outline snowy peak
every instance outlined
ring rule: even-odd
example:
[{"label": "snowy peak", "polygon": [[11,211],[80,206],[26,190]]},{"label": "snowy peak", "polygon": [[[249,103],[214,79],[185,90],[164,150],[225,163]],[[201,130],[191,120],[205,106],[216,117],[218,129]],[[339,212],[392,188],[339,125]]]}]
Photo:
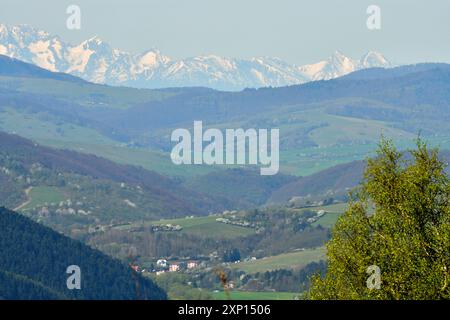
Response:
[{"label": "snowy peak", "polygon": [[98,46],[102,44],[103,42],[103,40],[99,37],[96,35],[87,40],[82,43],[89,44],[93,44]]},{"label": "snowy peak", "polygon": [[339,51],[335,51],[335,53],[328,58],[323,65],[319,72],[312,77],[316,80],[326,80],[338,77],[347,74],[356,70],[357,67],[356,62]]},{"label": "snowy peak", "polygon": [[348,57],[338,50],[329,57],[317,63],[301,66],[292,65],[276,57],[257,57],[246,59],[227,58],[215,55],[202,55],[184,59],[176,60],[164,55],[156,48],[137,54],[127,52],[114,48],[97,36],[93,37],[75,45],[67,43],[55,36],[27,25],[10,26],[0,23],[0,54],[35,64],[45,69],[72,74],[92,82],[136,87],[155,88],[178,86],[204,86],[224,90],[240,90],[248,87],[253,88],[269,86],[282,86],[305,83],[309,81],[333,79],[361,69],[375,67],[391,67],[390,62],[380,53],[370,51],[358,60]]},{"label": "snowy peak", "polygon": [[145,52],[139,55],[138,56],[138,60],[139,64],[145,67],[150,68],[158,67],[159,65],[163,65],[168,63],[172,60],[170,58],[161,54],[159,50],[153,49]]},{"label": "snowy peak", "polygon": [[327,59],[327,65],[333,70],[335,70],[339,72],[352,72],[355,68],[355,61],[348,57],[339,51],[335,51],[335,53]]},{"label": "snowy peak", "polygon": [[380,53],[373,51],[371,51],[366,54],[360,59],[359,64],[360,68],[384,67],[391,66],[391,63]]},{"label": "snowy peak", "polygon": [[0,24],[0,54],[6,55],[14,58],[35,64],[43,68],[53,71],[60,71],[60,67],[62,67],[57,60],[63,58],[63,52],[61,51],[65,45],[57,36],[53,36],[44,31],[36,29],[30,26],[26,25],[9,26],[4,24]]},{"label": "snowy peak", "polygon": [[313,80],[327,80],[343,76],[352,72],[363,69],[375,67],[383,67],[385,68],[392,67],[392,64],[381,54],[377,52],[371,51],[366,54],[358,60],[351,59],[339,51],[335,51],[329,58],[317,63],[299,67],[299,71],[305,74],[305,76]]}]

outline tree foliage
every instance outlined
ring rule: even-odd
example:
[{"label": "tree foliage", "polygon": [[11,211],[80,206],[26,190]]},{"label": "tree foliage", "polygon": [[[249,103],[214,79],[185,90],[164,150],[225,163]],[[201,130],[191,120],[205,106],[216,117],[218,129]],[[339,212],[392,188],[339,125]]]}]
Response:
[{"label": "tree foliage", "polygon": [[[166,293],[152,281],[143,277],[128,266],[103,254],[79,242],[66,237],[19,214],[0,207],[0,299],[24,300],[29,299],[70,299],[93,300],[138,300],[145,299],[154,300],[167,299]],[[71,265],[78,265],[81,270],[81,290],[69,290],[67,286],[67,267]]]},{"label": "tree foliage", "polygon": [[[325,277],[314,276],[309,296],[313,299],[450,299],[449,281],[450,275],[450,214],[449,200],[450,186],[448,177],[444,172],[445,164],[439,160],[437,149],[431,150],[418,138],[417,148],[406,155],[397,151],[392,142],[382,139],[376,157],[369,160],[362,186],[352,198],[348,211],[339,219],[332,233],[332,239],[327,243],[328,255],[328,269]],[[367,283],[369,276],[367,269],[371,265],[379,266],[381,283],[379,289],[370,289]]]}]

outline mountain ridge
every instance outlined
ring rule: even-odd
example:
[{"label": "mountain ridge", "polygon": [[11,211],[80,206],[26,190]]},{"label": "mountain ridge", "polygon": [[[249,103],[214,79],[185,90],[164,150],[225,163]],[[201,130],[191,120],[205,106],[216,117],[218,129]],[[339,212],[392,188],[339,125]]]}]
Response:
[{"label": "mountain ridge", "polygon": [[371,51],[359,59],[352,59],[337,51],[327,59],[313,64],[298,66],[273,57],[255,57],[247,59],[226,58],[215,55],[201,55],[177,60],[163,54],[157,49],[150,49],[138,54],[130,53],[114,48],[96,35],[76,45],[72,45],[49,33],[26,25],[9,26],[0,23],[0,54],[35,64],[50,71],[67,73],[95,83],[145,88],[184,87],[208,87],[221,90],[238,91],[245,88],[274,87],[305,83],[310,81],[327,80],[342,76],[351,72],[372,67],[392,67],[391,63],[380,53]]},{"label": "mountain ridge", "polygon": [[[82,190],[88,188],[90,183],[96,183],[107,186],[108,194],[112,194],[115,186],[119,193],[124,192],[123,198],[133,202],[136,206],[130,206],[127,201],[123,202],[117,194],[115,207],[124,214],[130,211],[128,216],[138,219],[144,216],[161,217],[182,216],[189,214],[206,214],[211,211],[225,209],[223,203],[194,190],[186,189],[173,179],[140,167],[118,164],[106,159],[93,155],[68,150],[56,149],[38,145],[30,140],[18,136],[5,133],[0,131],[0,143],[2,147],[0,153],[0,177],[1,187],[5,188],[4,193],[0,187],[0,200],[3,205],[10,203],[9,208],[15,208],[20,200],[19,195],[24,193],[16,188],[22,184],[15,177],[14,171],[24,176],[29,176],[33,187],[40,186],[49,182],[52,186],[50,178],[41,179],[34,175],[38,167],[39,177],[45,176],[50,171],[64,180],[63,176],[67,176],[67,181],[59,185],[63,186],[78,184],[77,190]],[[88,178],[90,182],[86,182],[84,186],[73,175]],[[90,201],[95,201],[87,193],[83,199],[78,199],[86,204]],[[98,210],[99,215],[103,214],[106,209]],[[225,204],[230,200],[223,200]],[[143,201],[140,206],[138,201]],[[7,169],[10,164],[12,168]],[[104,219],[109,219],[106,215]]]}]

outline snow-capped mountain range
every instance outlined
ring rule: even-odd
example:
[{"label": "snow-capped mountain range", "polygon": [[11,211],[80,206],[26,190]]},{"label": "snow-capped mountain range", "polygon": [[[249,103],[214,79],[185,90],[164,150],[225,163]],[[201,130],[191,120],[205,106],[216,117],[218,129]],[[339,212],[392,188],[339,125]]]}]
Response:
[{"label": "snow-capped mountain range", "polygon": [[248,59],[226,58],[214,55],[206,55],[178,60],[170,58],[155,48],[139,54],[128,53],[114,48],[96,36],[75,46],[66,42],[59,37],[26,25],[9,26],[0,23],[0,54],[38,65],[43,68],[53,71],[68,73],[92,82],[143,88],[152,88],[200,86],[224,90],[240,90],[244,88],[274,87],[297,84],[318,80],[326,80],[342,76],[354,71],[374,67],[392,67],[391,63],[381,54],[373,51],[367,53],[360,59],[352,59],[337,51],[327,59],[313,64],[297,66],[272,57],[260,57]]}]

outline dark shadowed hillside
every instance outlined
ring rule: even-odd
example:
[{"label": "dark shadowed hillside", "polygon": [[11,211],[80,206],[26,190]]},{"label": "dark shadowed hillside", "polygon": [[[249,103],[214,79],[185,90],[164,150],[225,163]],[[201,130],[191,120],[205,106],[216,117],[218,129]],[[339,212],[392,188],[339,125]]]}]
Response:
[{"label": "dark shadowed hillside", "polygon": [[249,208],[266,203],[273,191],[278,189],[287,184],[298,179],[297,177],[286,175],[280,173],[274,176],[261,176],[259,170],[244,169],[238,168],[218,171],[192,178],[183,185],[190,190],[195,190],[213,196],[222,197],[226,200],[230,200],[233,208]]},{"label": "dark shadowed hillside", "polygon": [[[348,192],[356,187],[362,182],[364,170],[366,166],[366,160],[361,160],[335,166],[312,175],[299,178],[289,183],[274,191],[268,201],[268,203],[284,203],[290,200],[294,197],[309,198],[310,196],[313,200],[322,199],[329,197],[343,199],[348,195]],[[440,152],[440,157],[447,165],[450,161],[450,151],[445,150]],[[450,172],[450,167],[446,168],[447,173]],[[407,153],[404,158],[410,158]]]},{"label": "dark shadowed hillside", "polygon": [[355,187],[361,182],[363,173],[365,166],[365,161],[355,161],[350,163],[340,165],[324,170],[312,175],[300,178],[288,184],[273,192],[268,202],[271,203],[284,203],[295,197],[307,197],[309,196],[317,198],[332,197],[341,197],[346,196],[349,190]]},{"label": "dark shadowed hillside", "polygon": [[[72,240],[30,220],[24,216],[0,207],[0,298],[7,299],[91,299],[95,300],[114,299],[126,300],[137,299],[166,299],[166,294],[151,281],[143,278],[137,274],[129,267],[77,241]],[[81,290],[71,290],[67,289],[66,281],[69,275],[65,272],[70,265],[78,265],[81,270]]]}]

